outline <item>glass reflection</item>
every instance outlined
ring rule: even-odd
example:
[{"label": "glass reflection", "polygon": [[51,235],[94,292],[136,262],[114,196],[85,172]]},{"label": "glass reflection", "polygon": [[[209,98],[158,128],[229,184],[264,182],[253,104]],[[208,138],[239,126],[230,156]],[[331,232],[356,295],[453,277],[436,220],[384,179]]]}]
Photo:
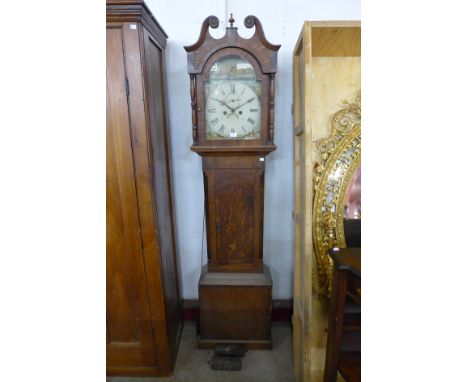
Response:
[{"label": "glass reflection", "polygon": [[354,174],[345,196],[344,207],[344,219],[361,219],[361,168],[359,167]]},{"label": "glass reflection", "polygon": [[344,207],[344,220],[343,218],[345,238],[347,247],[361,247],[361,168],[359,167],[354,174],[345,196]]}]

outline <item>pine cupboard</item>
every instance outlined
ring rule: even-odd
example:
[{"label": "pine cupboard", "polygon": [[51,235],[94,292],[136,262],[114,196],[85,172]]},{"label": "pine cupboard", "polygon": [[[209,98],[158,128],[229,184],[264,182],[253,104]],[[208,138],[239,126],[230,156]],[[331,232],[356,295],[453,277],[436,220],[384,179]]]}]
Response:
[{"label": "pine cupboard", "polygon": [[170,140],[167,122],[164,54],[167,36],[156,20],[142,1],[107,0],[106,5],[106,51],[107,107],[106,190],[107,196],[106,285],[107,297],[106,314],[107,350],[107,375],[159,376],[170,375],[173,368],[182,327],[178,267],[174,226],[174,213],[169,145]]},{"label": "pine cupboard", "polygon": [[361,34],[360,21],[305,21],[294,50],[293,59],[293,71],[294,94],[293,104],[294,126],[295,196],[294,212],[295,230],[294,300],[293,319],[293,364],[296,382],[323,382],[328,321],[328,299],[319,298],[316,287],[317,277],[317,265],[314,250],[312,219],[313,212],[315,165],[320,160],[320,153],[314,149],[313,141],[329,136],[331,132],[331,117],[341,107],[343,99],[354,99],[356,92],[360,90],[360,78]]}]

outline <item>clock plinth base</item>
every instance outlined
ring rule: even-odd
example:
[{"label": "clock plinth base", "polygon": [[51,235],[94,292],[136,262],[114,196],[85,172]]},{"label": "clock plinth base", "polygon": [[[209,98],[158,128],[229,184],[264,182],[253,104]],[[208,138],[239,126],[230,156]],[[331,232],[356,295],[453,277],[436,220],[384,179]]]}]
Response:
[{"label": "clock plinth base", "polygon": [[211,348],[219,344],[233,344],[240,345],[247,349],[272,349],[271,334],[271,299],[272,281],[268,267],[264,264],[262,272],[251,273],[223,272],[208,272],[206,265],[202,270],[199,283],[199,297],[200,335],[198,341],[199,348]]}]

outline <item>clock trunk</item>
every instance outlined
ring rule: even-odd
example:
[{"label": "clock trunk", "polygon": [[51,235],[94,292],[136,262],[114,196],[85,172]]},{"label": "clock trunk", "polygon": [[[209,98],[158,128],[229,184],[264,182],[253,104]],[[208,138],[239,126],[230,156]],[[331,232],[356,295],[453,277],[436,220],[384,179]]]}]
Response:
[{"label": "clock trunk", "polygon": [[208,250],[208,271],[245,271],[249,272],[262,271],[263,208],[264,170],[264,158],[256,156],[232,156],[228,157],[203,157],[203,166],[206,206]]}]

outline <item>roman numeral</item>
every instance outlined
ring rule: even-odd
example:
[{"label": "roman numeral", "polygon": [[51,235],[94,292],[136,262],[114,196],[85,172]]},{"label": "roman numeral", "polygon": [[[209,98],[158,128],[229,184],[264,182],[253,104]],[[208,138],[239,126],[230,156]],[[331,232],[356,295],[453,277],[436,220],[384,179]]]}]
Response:
[{"label": "roman numeral", "polygon": [[251,102],[256,98],[254,97],[250,98],[247,102],[247,103]]},{"label": "roman numeral", "polygon": [[247,121],[253,125],[255,122],[254,120],[249,117],[247,120]]},{"label": "roman numeral", "polygon": [[252,108],[251,107],[250,112],[258,112],[258,109]]},{"label": "roman numeral", "polygon": [[226,126],[222,125],[219,130],[222,134],[223,133],[225,129],[225,127]]},{"label": "roman numeral", "polygon": [[235,93],[235,84],[231,84],[231,92],[234,93]]},{"label": "roman numeral", "polygon": [[217,110],[214,108],[206,110],[211,113],[213,113]]},{"label": "roman numeral", "polygon": [[240,94],[241,96],[243,94],[246,88],[244,87]]},{"label": "roman numeral", "polygon": [[220,92],[224,95],[225,95],[225,92],[223,88],[219,88]]},{"label": "roman numeral", "polygon": [[218,118],[214,118],[216,119],[211,120],[211,124],[214,125],[216,125],[218,122]]},{"label": "roman numeral", "polygon": [[242,130],[245,132],[247,132],[243,126],[242,125]]}]

